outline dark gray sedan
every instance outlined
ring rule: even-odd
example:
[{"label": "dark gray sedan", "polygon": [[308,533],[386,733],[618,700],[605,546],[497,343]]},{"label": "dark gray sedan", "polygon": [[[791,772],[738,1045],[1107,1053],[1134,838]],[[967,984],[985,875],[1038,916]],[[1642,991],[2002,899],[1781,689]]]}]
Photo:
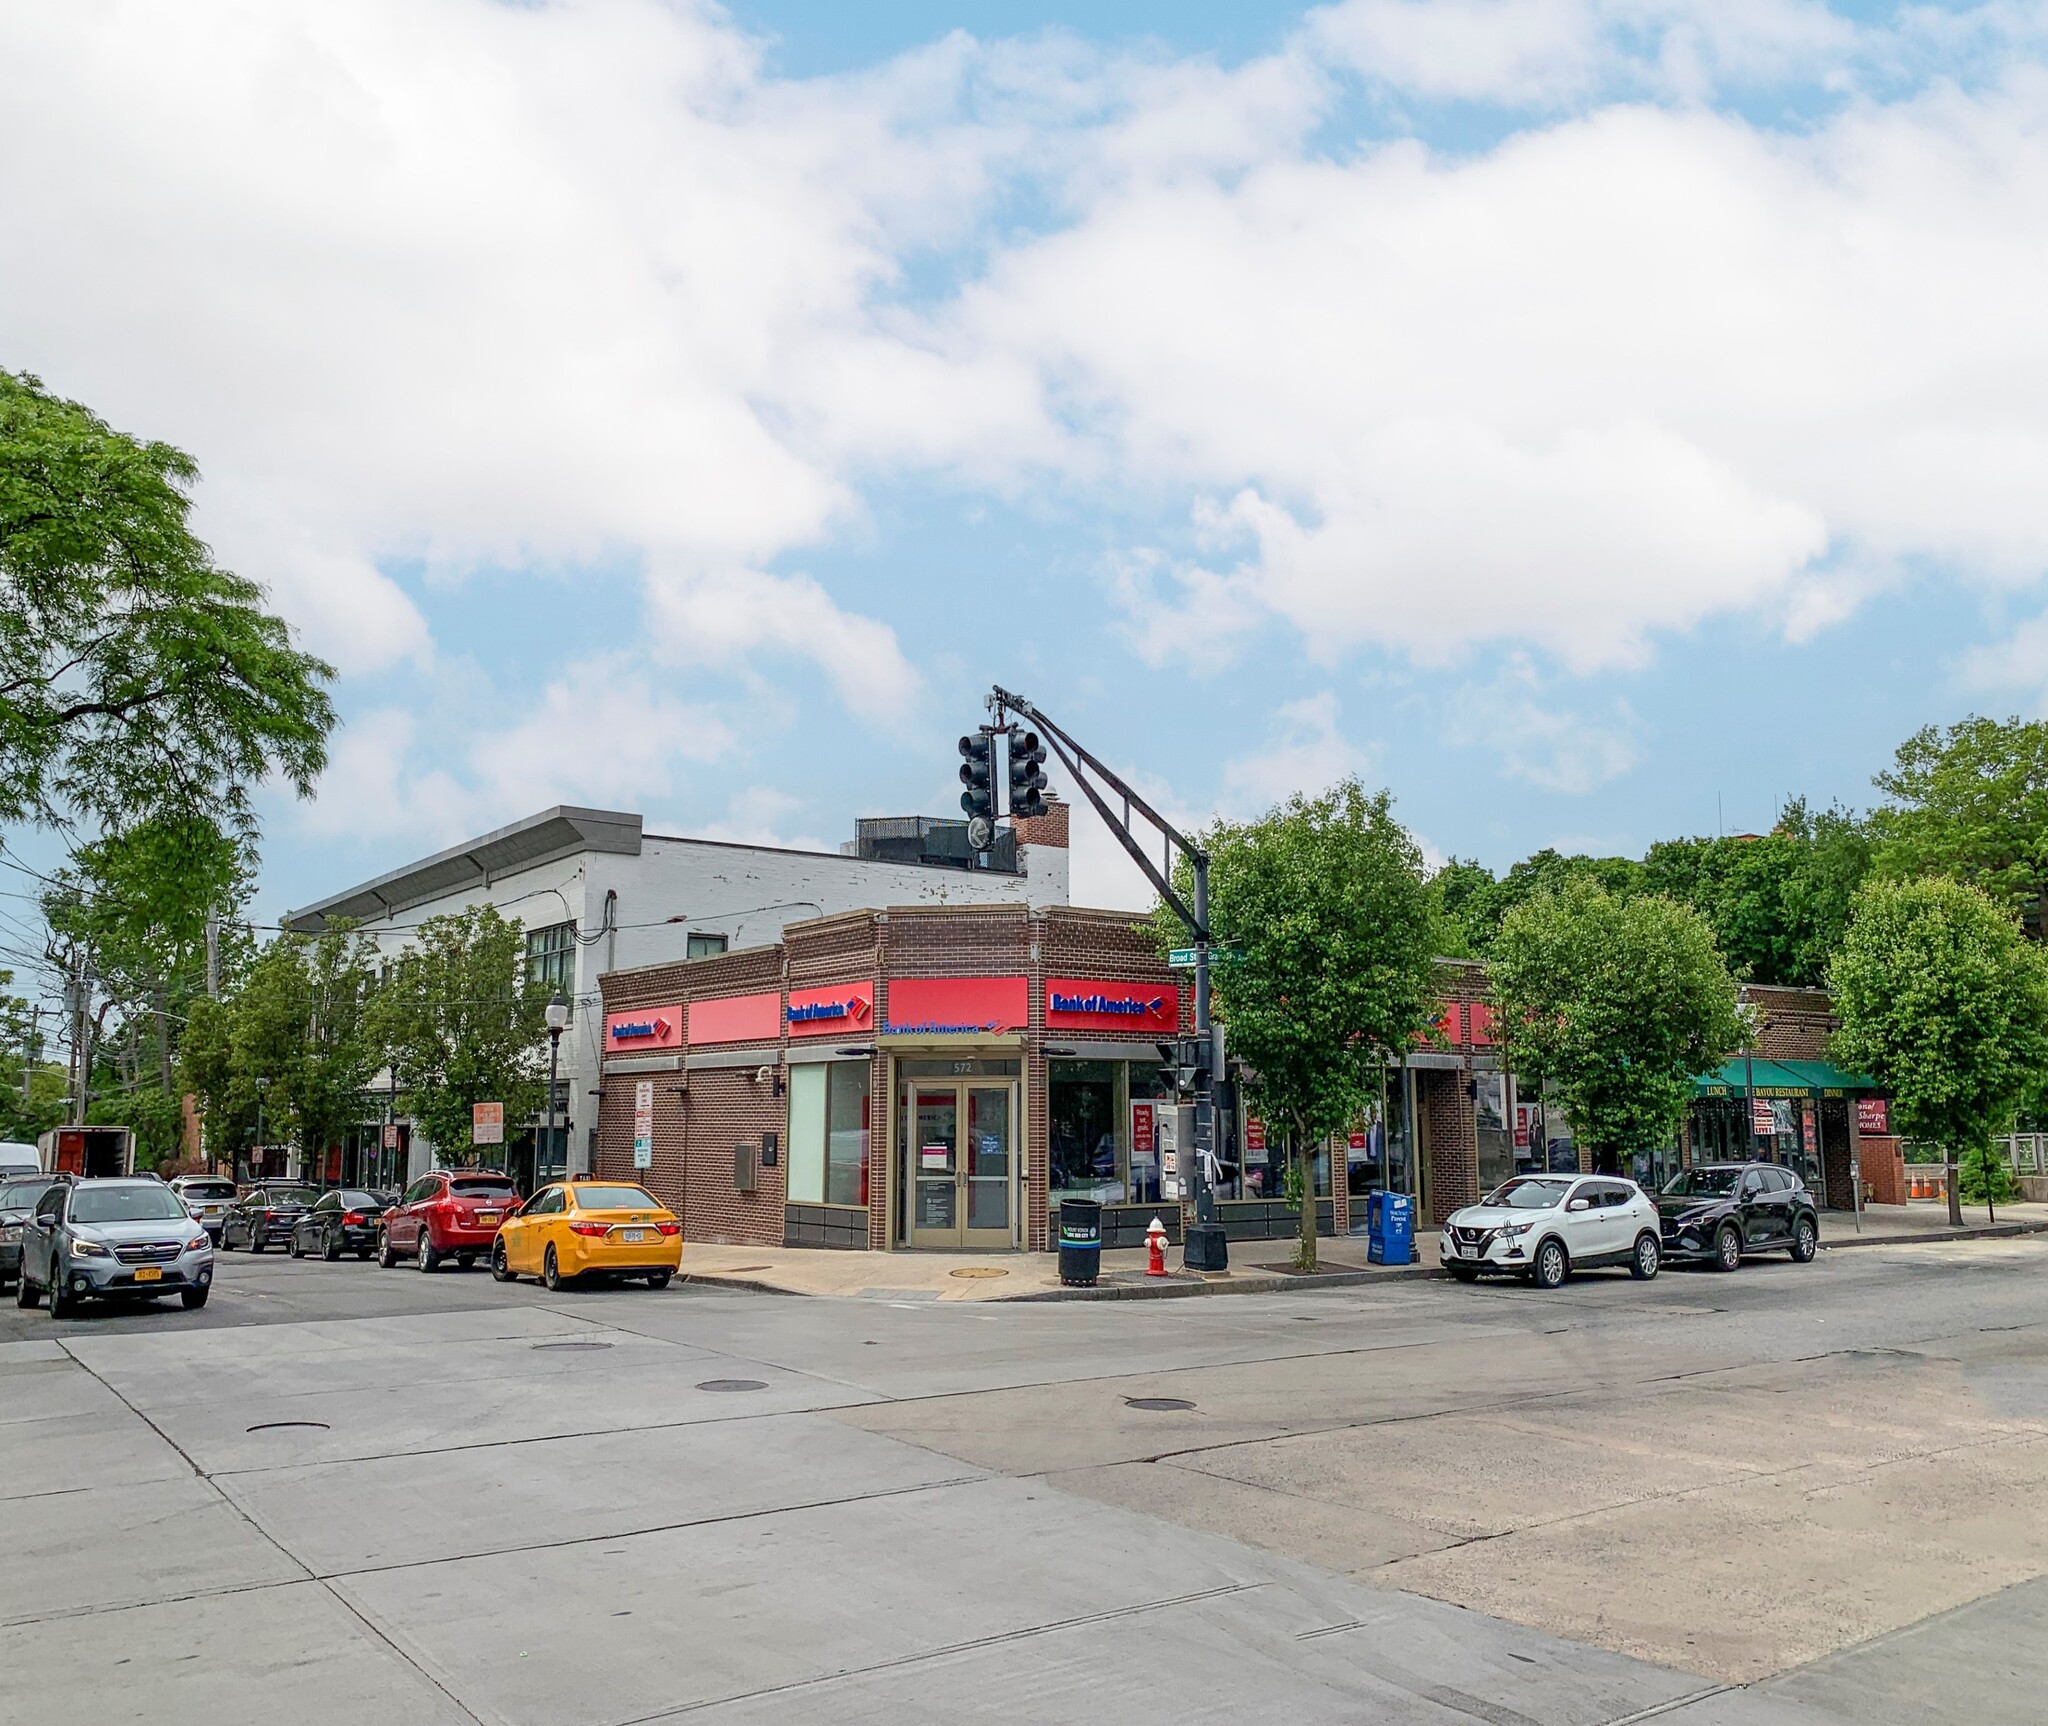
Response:
[{"label": "dark gray sedan", "polygon": [[0,1185],[0,1292],[19,1276],[22,1233],[40,1199],[55,1183],[45,1176],[39,1175],[24,1179],[10,1179]]}]

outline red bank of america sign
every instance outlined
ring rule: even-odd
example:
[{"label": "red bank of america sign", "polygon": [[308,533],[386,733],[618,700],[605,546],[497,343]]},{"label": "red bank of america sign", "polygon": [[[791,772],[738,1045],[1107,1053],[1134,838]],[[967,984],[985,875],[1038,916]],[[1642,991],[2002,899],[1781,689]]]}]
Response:
[{"label": "red bank of america sign", "polygon": [[1179,991],[1176,985],[1088,979],[1050,978],[1046,985],[1046,1024],[1048,1029],[1149,1032],[1175,1032],[1179,1023]]},{"label": "red bank of america sign", "polygon": [[682,1045],[683,1014],[679,1004],[659,1007],[619,1011],[607,1014],[605,1044],[607,1052],[628,1052],[636,1050],[677,1048]]}]

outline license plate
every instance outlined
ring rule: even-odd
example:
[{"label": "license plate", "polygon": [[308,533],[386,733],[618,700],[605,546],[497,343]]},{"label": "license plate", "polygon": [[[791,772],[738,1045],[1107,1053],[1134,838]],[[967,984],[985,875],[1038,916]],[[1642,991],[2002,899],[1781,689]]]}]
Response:
[{"label": "license plate", "polygon": [[475,1220],[478,1224],[493,1223],[500,1221],[502,1213],[494,1211],[476,1213]]},{"label": "license plate", "polygon": [[211,1216],[216,1216],[220,1214],[220,1206],[216,1205],[206,1205],[204,1208],[204,1214]]},{"label": "license plate", "polygon": [[135,1270],[134,1277],[137,1282],[152,1282],[161,1280],[163,1275],[162,1269],[158,1267],[142,1267]]},{"label": "license plate", "polygon": [[622,1238],[629,1243],[641,1243],[649,1238],[649,1232],[643,1229],[629,1229],[622,1230]]}]

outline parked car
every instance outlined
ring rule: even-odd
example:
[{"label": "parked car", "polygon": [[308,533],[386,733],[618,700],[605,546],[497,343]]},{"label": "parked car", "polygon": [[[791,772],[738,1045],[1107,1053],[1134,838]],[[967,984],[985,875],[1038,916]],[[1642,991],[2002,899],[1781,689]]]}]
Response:
[{"label": "parked car", "polygon": [[247,1246],[252,1253],[262,1253],[270,1244],[288,1245],[296,1218],[315,1203],[319,1195],[316,1188],[302,1183],[274,1182],[250,1186],[224,1211],[220,1241],[221,1251],[233,1250],[238,1245]]},{"label": "parked car", "polygon": [[25,1178],[15,1175],[0,1177],[0,1291],[19,1276],[22,1234],[38,1202],[54,1186],[49,1177],[32,1174]]},{"label": "parked car", "polygon": [[1736,1269],[1745,1253],[1786,1249],[1794,1262],[1809,1263],[1815,1258],[1819,1239],[1818,1211],[1810,1193],[1793,1171],[1776,1165],[1733,1163],[1696,1166],[1675,1174],[1658,1195],[1663,1253],[1671,1262],[1705,1261],[1726,1272]]},{"label": "parked car", "polygon": [[501,1282],[515,1281],[520,1275],[537,1275],[550,1291],[583,1277],[644,1278],[657,1290],[666,1286],[679,1268],[681,1242],[679,1222],[669,1210],[639,1186],[620,1182],[581,1181],[545,1188],[502,1225],[492,1249],[492,1273]]},{"label": "parked car", "polygon": [[225,1215],[236,1199],[236,1184],[223,1176],[179,1176],[170,1183],[171,1190],[185,1203],[189,1215],[204,1226],[217,1246],[220,1241]]},{"label": "parked car", "polygon": [[465,1270],[490,1251],[501,1223],[521,1206],[517,1188],[509,1177],[491,1170],[435,1170],[413,1183],[380,1219],[379,1264],[390,1269],[404,1258],[414,1258],[422,1271],[435,1271],[450,1256]]},{"label": "parked car", "polygon": [[167,1186],[153,1177],[113,1177],[46,1187],[23,1231],[17,1305],[34,1308],[46,1293],[52,1318],[71,1317],[86,1299],[155,1298],[177,1293],[188,1310],[205,1306],[214,1269],[213,1243]]},{"label": "parked car", "polygon": [[315,1252],[329,1262],[337,1261],[345,1250],[354,1252],[359,1259],[368,1260],[377,1246],[379,1219],[394,1202],[392,1195],[361,1189],[335,1189],[325,1193],[294,1220],[289,1251],[295,1259]]},{"label": "parked car", "polygon": [[1656,1277],[1662,1257],[1658,1206],[1632,1182],[1621,1177],[1555,1174],[1515,1176],[1474,1206],[1455,1211],[1443,1226],[1441,1261],[1455,1279],[1469,1283],[1485,1272],[1515,1274],[1545,1289],[1556,1289],[1573,1271],[1606,1265],[1626,1265],[1639,1281]]}]

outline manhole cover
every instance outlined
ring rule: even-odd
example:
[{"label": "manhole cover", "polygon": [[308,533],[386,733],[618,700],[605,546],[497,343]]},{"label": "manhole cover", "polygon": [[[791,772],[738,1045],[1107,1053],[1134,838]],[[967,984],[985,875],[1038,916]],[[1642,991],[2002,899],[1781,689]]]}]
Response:
[{"label": "manhole cover", "polygon": [[952,1277],[973,1279],[1006,1277],[1009,1273],[1006,1269],[998,1267],[966,1267],[953,1270],[948,1274]]},{"label": "manhole cover", "polygon": [[536,1350],[603,1350],[613,1348],[613,1344],[607,1341],[593,1340],[563,1340],[530,1345]]},{"label": "manhole cover", "polygon": [[1167,1397],[1125,1397],[1126,1407],[1148,1411],[1186,1411],[1194,1409],[1195,1404],[1189,1400]]},{"label": "manhole cover", "polygon": [[283,1420],[256,1424],[246,1428],[246,1432],[253,1433],[265,1431],[287,1429],[329,1430],[329,1423],[300,1420]]},{"label": "manhole cover", "polygon": [[747,1379],[714,1379],[698,1383],[695,1388],[709,1392],[745,1392],[762,1390],[766,1388],[765,1382]]}]

